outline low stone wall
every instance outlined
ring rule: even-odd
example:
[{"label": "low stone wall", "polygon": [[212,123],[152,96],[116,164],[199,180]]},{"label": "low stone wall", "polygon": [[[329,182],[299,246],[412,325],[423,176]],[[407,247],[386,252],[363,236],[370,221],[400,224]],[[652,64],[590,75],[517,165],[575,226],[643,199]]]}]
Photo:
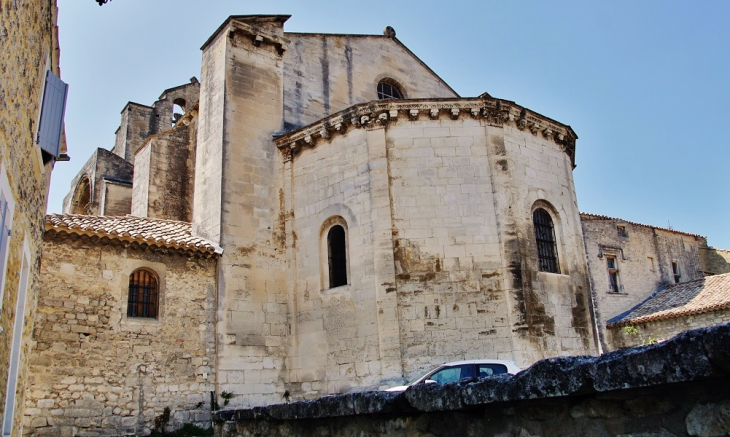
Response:
[{"label": "low stone wall", "polygon": [[328,435],[349,436],[372,435],[407,436],[419,435],[438,436],[473,436],[586,435],[597,436],[630,435],[655,436],[714,436],[730,434],[730,324],[686,332],[666,342],[657,345],[620,350],[598,357],[571,357],[542,360],[516,376],[503,375],[488,379],[472,379],[453,384],[415,386],[402,393],[370,392],[331,396],[315,400],[241,410],[225,410],[214,413],[216,436],[315,436]]}]

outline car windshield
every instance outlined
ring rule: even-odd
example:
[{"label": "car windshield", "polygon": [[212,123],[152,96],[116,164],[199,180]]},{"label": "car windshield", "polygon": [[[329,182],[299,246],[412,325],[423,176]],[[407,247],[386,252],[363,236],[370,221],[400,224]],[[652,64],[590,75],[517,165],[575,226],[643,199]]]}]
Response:
[{"label": "car windshield", "polygon": [[427,372],[420,374],[416,377],[409,381],[408,381],[406,385],[410,385],[414,384],[420,379],[426,375],[434,371],[440,367],[441,366],[430,369],[428,372]]}]

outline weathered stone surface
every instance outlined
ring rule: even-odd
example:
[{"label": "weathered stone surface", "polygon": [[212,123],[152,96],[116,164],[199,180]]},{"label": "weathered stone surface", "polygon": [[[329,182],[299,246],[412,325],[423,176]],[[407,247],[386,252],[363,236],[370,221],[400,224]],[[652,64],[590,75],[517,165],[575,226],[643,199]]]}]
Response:
[{"label": "weathered stone surface", "polygon": [[698,436],[705,437],[727,435],[730,431],[730,401],[725,401],[720,403],[709,403],[696,405],[689,414],[686,419],[687,429],[687,433],[692,436]]}]

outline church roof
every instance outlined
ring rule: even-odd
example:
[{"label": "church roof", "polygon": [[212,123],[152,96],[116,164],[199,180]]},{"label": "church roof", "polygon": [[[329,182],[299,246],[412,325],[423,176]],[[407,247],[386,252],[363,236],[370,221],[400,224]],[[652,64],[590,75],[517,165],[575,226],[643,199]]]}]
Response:
[{"label": "church roof", "polygon": [[617,327],[711,312],[730,307],[730,273],[711,276],[700,279],[672,285],[662,288],[645,300],[628,311],[607,321],[607,327]]},{"label": "church roof", "polygon": [[214,243],[203,238],[193,235],[191,223],[178,221],[147,218],[128,215],[115,217],[72,214],[48,214],[46,218],[45,228],[48,235],[49,231],[59,234],[72,234],[91,237],[104,238],[113,241],[136,243],[146,246],[212,254],[222,254],[222,249]]}]

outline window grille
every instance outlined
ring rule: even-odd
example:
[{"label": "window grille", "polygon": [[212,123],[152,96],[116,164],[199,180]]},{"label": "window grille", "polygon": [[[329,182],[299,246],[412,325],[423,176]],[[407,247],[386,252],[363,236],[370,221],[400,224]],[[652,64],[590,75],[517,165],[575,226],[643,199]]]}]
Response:
[{"label": "window grille", "polygon": [[158,281],[154,274],[146,270],[137,270],[130,275],[128,301],[128,306],[127,317],[133,317],[157,318],[158,310]]},{"label": "window grille", "polygon": [[329,230],[327,238],[329,269],[329,279],[330,289],[347,284],[347,271],[346,238],[345,231],[343,227],[339,225],[335,225]]},{"label": "window grille", "polygon": [[378,83],[377,88],[378,99],[403,99],[403,94],[398,87],[398,86],[386,80],[384,80]]},{"label": "window grille", "polygon": [[552,220],[548,212],[541,208],[537,208],[533,214],[533,221],[538,252],[539,264],[539,270],[544,272],[559,273],[559,269],[556,242],[553,224]]}]

